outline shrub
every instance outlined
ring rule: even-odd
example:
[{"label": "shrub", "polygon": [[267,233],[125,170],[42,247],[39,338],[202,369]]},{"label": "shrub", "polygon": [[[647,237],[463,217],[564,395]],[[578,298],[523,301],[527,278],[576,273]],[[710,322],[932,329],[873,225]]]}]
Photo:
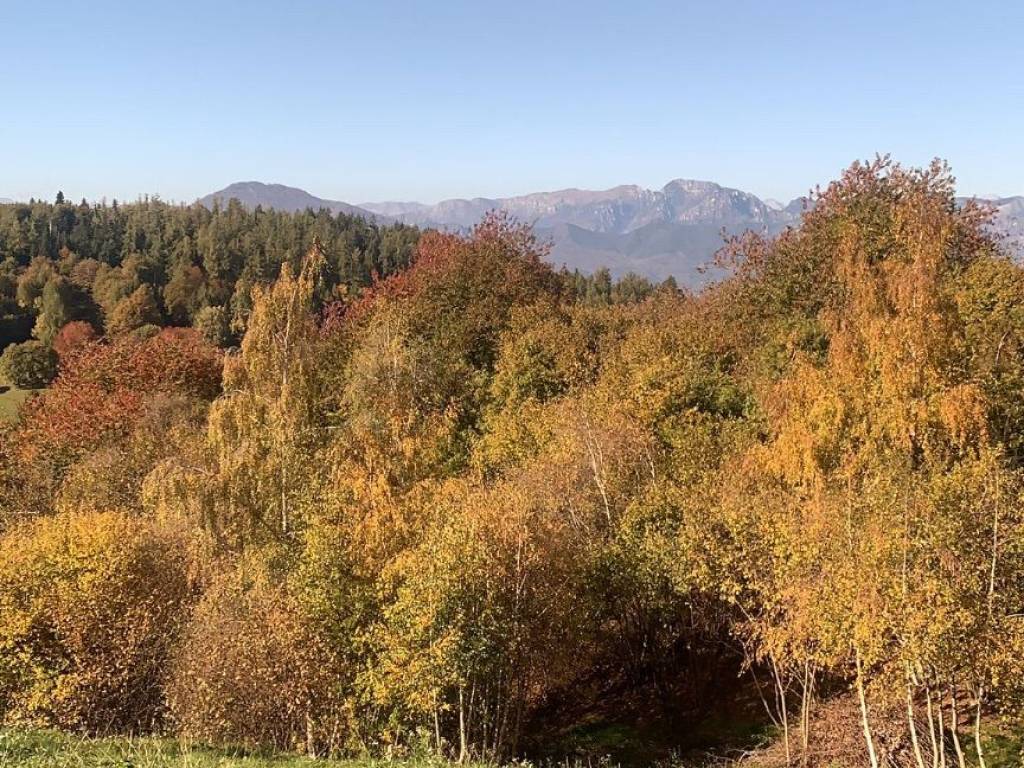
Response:
[{"label": "shrub", "polygon": [[222,306],[207,306],[200,310],[196,315],[193,322],[193,326],[209,344],[219,347],[228,347],[231,342],[230,321],[226,309]]},{"label": "shrub", "polygon": [[168,659],[191,601],[189,546],[183,532],[117,513],[87,513],[40,519],[9,531],[0,542],[0,716],[9,721],[97,732],[149,730],[159,724],[164,714],[164,684]]},{"label": "shrub", "polygon": [[283,749],[303,746],[307,752],[316,753],[339,732],[338,708],[331,705],[335,663],[285,587],[275,583],[266,569],[249,559],[215,581],[197,607],[177,659],[169,689],[169,702],[174,716],[184,734],[214,743]]},{"label": "shrub", "polygon": [[55,376],[57,371],[57,355],[51,348],[38,341],[28,341],[23,343],[9,346],[0,357],[0,370],[15,386],[25,389],[36,389],[46,387]]},{"label": "shrub", "polygon": [[111,312],[107,319],[106,328],[108,335],[117,336],[129,333],[139,328],[149,325],[159,325],[162,320],[151,285],[145,284],[140,286],[132,293],[120,301]]}]

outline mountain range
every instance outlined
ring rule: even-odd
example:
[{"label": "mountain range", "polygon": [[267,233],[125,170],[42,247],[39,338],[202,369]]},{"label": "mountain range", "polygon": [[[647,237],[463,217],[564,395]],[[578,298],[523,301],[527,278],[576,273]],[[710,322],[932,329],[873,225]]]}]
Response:
[{"label": "mountain range", "polygon": [[799,200],[786,206],[770,205],[751,194],[704,181],[677,179],[654,191],[630,184],[599,191],[571,189],[505,198],[450,199],[431,206],[415,203],[364,203],[361,207],[383,216],[424,227],[469,227],[488,211],[497,209],[532,225],[539,236],[552,241],[551,261],[587,272],[605,266],[616,276],[632,271],[658,281],[673,274],[680,281],[693,286],[706,278],[699,272],[722,242],[722,230],[732,234],[751,228],[775,233],[798,219],[802,204]]},{"label": "mountain range", "polygon": [[[806,200],[802,197],[785,204],[707,181],[677,179],[656,190],[626,184],[605,190],[568,189],[501,198],[448,199],[432,205],[414,202],[349,203],[317,197],[299,188],[253,181],[234,183],[197,201],[206,207],[236,199],[249,209],[258,206],[292,212],[325,209],[387,223],[401,222],[423,227],[463,231],[473,226],[489,211],[502,211],[533,226],[539,237],[551,243],[551,263],[588,273],[606,266],[616,278],[631,271],[656,281],[673,275],[680,283],[695,288],[715,275],[715,269],[707,269],[725,234],[736,234],[749,229],[774,234],[798,222]],[[1024,257],[1024,196],[988,199],[996,209],[996,229],[1006,237],[1011,250]],[[0,197],[0,203],[12,202]]]},{"label": "mountain range", "polygon": [[[588,272],[607,266],[615,277],[633,271],[655,281],[672,275],[683,284],[697,286],[716,273],[706,268],[726,235],[751,229],[772,234],[798,222],[806,200],[801,197],[784,204],[708,181],[676,179],[657,190],[628,184],[605,190],[568,189],[501,198],[448,199],[432,205],[415,202],[368,202],[357,205],[315,197],[302,189],[258,182],[239,182],[199,199],[208,208],[216,200],[224,204],[233,197],[249,208],[257,205],[289,211],[324,208],[388,223],[397,221],[423,227],[457,230],[468,230],[490,211],[502,211],[533,226],[539,236],[551,242],[550,260],[556,265]],[[997,228],[1012,240],[1018,251],[1024,242],[1024,196],[990,200],[997,209]]]},{"label": "mountain range", "polygon": [[731,234],[753,229],[775,233],[798,220],[803,203],[800,199],[786,205],[764,201],[749,193],[708,182],[678,179],[655,191],[630,184],[602,191],[571,189],[504,198],[451,199],[432,205],[413,202],[362,203],[356,206],[342,202],[318,198],[301,189],[255,182],[237,183],[199,199],[207,207],[235,198],[248,207],[258,205],[290,211],[324,208],[388,222],[398,221],[426,228],[468,230],[490,211],[502,211],[533,226],[539,237],[552,243],[550,259],[555,265],[588,272],[607,266],[615,277],[632,271],[656,281],[671,275],[684,284],[696,285],[708,278],[701,271],[722,243],[722,230]]}]

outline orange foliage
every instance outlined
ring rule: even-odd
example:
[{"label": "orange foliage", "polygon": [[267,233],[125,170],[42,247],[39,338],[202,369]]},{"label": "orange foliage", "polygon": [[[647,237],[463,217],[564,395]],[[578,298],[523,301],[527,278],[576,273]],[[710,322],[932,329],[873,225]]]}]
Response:
[{"label": "orange foliage", "polygon": [[110,344],[88,344],[68,359],[52,386],[26,404],[19,424],[11,434],[7,454],[9,482],[14,482],[11,507],[26,513],[46,512],[50,496],[55,492],[68,465],[106,443],[125,439],[145,412],[145,404],[157,395],[182,394],[209,400],[219,391],[222,362],[221,352],[203,341],[197,333],[188,329],[167,329],[147,340],[124,339]]},{"label": "orange foliage", "polygon": [[87,321],[74,321],[64,326],[57,334],[52,344],[54,350],[62,361],[85,345],[97,340],[96,330]]},{"label": "orange foliage", "polygon": [[283,587],[273,583],[260,563],[248,560],[217,578],[195,610],[185,643],[181,647],[169,693],[171,711],[185,733],[214,742],[252,746],[271,745],[283,750],[302,746],[309,752],[317,753],[319,744],[338,734],[338,724],[324,714],[336,679],[334,662],[320,637],[314,634],[295,601]]},{"label": "orange foliage", "polygon": [[91,347],[72,359],[49,388],[26,407],[20,432],[30,458],[36,451],[58,451],[62,448],[76,452],[88,450],[107,435],[125,431],[139,413],[143,400],[157,393],[183,392],[206,398],[214,396],[219,388],[221,358],[219,351],[205,343],[195,332],[185,329],[166,329],[155,337],[143,341],[127,340]]}]

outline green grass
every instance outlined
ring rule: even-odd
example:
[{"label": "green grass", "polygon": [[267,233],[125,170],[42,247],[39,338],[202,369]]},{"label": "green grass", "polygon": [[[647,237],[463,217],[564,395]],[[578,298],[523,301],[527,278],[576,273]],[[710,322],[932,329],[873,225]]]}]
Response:
[{"label": "green grass", "polygon": [[[396,760],[362,759],[338,760],[313,760],[299,755],[256,753],[215,749],[168,738],[84,738],[50,730],[0,729],[0,768],[454,768],[454,764],[433,758]],[[990,724],[984,734],[987,768],[1018,768],[1023,764],[1021,735]],[[598,742],[604,738],[620,746],[626,734],[610,729],[596,729],[589,735]],[[966,738],[964,744],[968,765],[977,765],[972,741]],[[578,767],[585,765],[620,764],[618,760],[581,763],[575,760],[569,763]],[[764,739],[766,735],[763,731],[756,734],[757,741]],[[459,768],[484,768],[478,765],[464,765]],[[684,757],[677,765],[691,765]],[[565,766],[564,760],[551,765]]]},{"label": "green grass", "polygon": [[0,767],[5,768],[384,768],[439,768],[448,764],[437,760],[380,761],[376,760],[315,760],[296,755],[252,754],[219,750],[185,743],[174,739],[147,738],[83,738],[48,730],[34,730],[0,729]]},{"label": "green grass", "polygon": [[[982,731],[984,756],[987,768],[1019,768],[1024,762],[1024,734],[1018,731],[1009,729],[997,723],[989,722],[986,726],[983,722]],[[970,733],[964,733],[965,742],[964,747],[968,764],[974,766],[978,766],[977,755]]]},{"label": "green grass", "polygon": [[35,390],[26,390],[13,387],[5,392],[0,393],[0,422],[12,422],[16,420],[21,405]]}]

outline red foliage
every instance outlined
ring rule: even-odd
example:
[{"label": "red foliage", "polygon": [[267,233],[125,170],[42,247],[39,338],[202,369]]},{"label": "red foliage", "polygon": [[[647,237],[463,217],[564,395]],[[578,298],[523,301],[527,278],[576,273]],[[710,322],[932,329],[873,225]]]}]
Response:
[{"label": "red foliage", "polygon": [[20,464],[42,460],[53,466],[61,466],[94,449],[104,440],[127,436],[143,412],[146,401],[156,394],[187,394],[211,400],[219,391],[222,362],[221,353],[190,329],[166,329],[154,337],[143,340],[128,338],[111,343],[86,344],[69,358],[50,387],[27,403],[20,422],[12,437]]},{"label": "red foliage", "polygon": [[80,348],[87,344],[94,342],[98,336],[91,324],[85,321],[74,321],[63,326],[54,339],[52,345],[59,358],[63,362]]},{"label": "red foliage", "polygon": [[[353,302],[331,304],[324,313],[323,331],[327,334],[364,320],[379,302],[420,298],[432,303],[424,294],[439,291],[446,294],[443,299],[455,298],[447,288],[455,287],[461,294],[470,294],[474,287],[495,288],[510,295],[525,287],[524,297],[539,285],[551,291],[558,289],[554,272],[544,260],[549,251],[549,244],[539,242],[529,226],[516,223],[504,213],[491,212],[467,236],[430,230],[419,239],[412,266],[408,269],[376,282]],[[441,310],[455,307],[434,307]]]}]

